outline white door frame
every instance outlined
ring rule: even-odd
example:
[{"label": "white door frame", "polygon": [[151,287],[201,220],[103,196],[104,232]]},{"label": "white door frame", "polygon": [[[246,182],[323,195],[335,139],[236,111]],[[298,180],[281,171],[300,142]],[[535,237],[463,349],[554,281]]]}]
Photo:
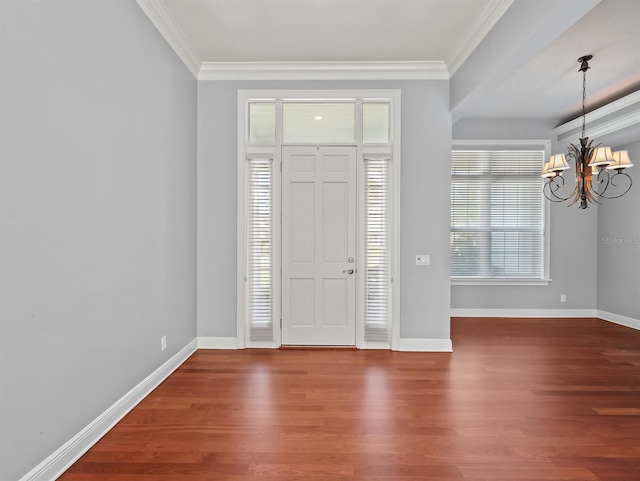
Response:
[{"label": "white door frame", "polygon": [[[276,103],[277,119],[281,119],[283,99],[289,99],[315,101],[324,100],[345,101],[350,100],[356,102],[356,143],[330,145],[355,145],[358,169],[358,203],[357,216],[358,220],[357,239],[359,251],[356,266],[359,272],[363,272],[362,238],[363,206],[360,191],[363,181],[362,165],[365,154],[391,154],[391,200],[392,204],[391,249],[391,298],[390,343],[380,344],[364,341],[364,288],[362,282],[357,282],[356,295],[356,347],[363,349],[397,349],[400,329],[400,191],[401,157],[400,144],[401,90],[238,90],[237,115],[237,296],[237,348],[242,349],[248,347],[277,348],[281,346],[280,305],[281,294],[280,257],[281,247],[280,228],[276,228],[274,234],[274,307],[274,334],[272,342],[247,342],[246,261],[246,226],[247,216],[246,193],[246,158],[252,154],[270,154],[274,160],[274,171],[279,174],[281,168],[282,124],[276,120],[276,143],[272,144],[250,144],[248,140],[248,103],[262,100]],[[382,146],[362,144],[362,101],[389,101],[391,105],[391,144]],[[280,175],[274,175],[276,193],[274,197],[274,224],[280,226]]]}]

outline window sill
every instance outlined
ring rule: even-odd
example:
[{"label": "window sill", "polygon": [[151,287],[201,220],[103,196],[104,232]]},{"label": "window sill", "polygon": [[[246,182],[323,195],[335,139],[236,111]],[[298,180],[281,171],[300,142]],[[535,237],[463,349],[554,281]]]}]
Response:
[{"label": "window sill", "polygon": [[473,279],[451,278],[451,285],[457,285],[478,286],[482,285],[493,286],[544,286],[549,285],[552,279],[526,279],[518,278],[510,279],[506,278],[494,279],[487,278],[483,279]]}]

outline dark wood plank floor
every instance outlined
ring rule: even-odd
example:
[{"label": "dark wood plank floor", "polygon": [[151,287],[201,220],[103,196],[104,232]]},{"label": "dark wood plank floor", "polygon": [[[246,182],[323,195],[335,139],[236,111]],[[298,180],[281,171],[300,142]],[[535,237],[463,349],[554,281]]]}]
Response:
[{"label": "dark wood plank floor", "polygon": [[633,481],[640,480],[640,332],[593,319],[458,319],[451,324],[455,353],[403,353],[383,351],[254,350],[236,351],[198,351],[59,479],[63,481],[271,481],[275,480],[380,481],[404,480],[527,481]]}]

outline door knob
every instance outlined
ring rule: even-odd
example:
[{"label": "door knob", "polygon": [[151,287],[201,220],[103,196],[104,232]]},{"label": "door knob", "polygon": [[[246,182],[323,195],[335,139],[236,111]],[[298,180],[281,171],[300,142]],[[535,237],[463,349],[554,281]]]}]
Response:
[{"label": "door knob", "polygon": [[342,271],[344,272],[342,273],[352,274],[354,273],[354,269],[346,269]]}]

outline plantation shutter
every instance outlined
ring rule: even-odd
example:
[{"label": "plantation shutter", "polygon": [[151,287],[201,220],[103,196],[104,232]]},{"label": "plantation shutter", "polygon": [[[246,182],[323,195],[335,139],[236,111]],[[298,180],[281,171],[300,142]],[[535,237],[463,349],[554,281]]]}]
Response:
[{"label": "plantation shutter", "polygon": [[273,336],[274,291],[273,286],[274,279],[273,230],[273,158],[265,156],[256,156],[250,155],[248,159],[248,223],[247,228],[248,250],[247,254],[248,312],[249,341],[273,341]]},{"label": "plantation shutter", "polygon": [[544,215],[543,180],[540,176],[544,160],[544,151],[523,150],[519,151],[473,151],[452,151],[451,220],[451,277],[456,278],[515,278],[542,279],[544,275]]},{"label": "plantation shutter", "polygon": [[364,319],[365,324],[364,335],[365,341],[376,342],[389,342],[389,336],[391,272],[390,259],[390,158],[386,156],[367,155],[364,160],[365,192],[365,235],[364,282],[365,296]]}]

